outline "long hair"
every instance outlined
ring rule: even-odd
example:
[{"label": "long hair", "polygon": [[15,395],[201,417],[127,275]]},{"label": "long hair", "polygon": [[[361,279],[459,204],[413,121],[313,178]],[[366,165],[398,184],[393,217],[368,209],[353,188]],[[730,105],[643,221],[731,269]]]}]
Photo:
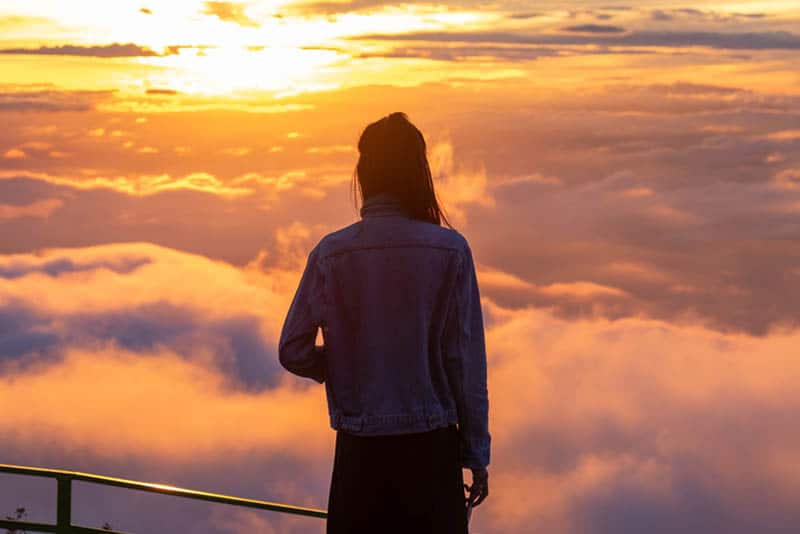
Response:
[{"label": "long hair", "polygon": [[353,174],[352,187],[354,205],[358,193],[362,204],[368,198],[375,194],[386,192],[392,193],[399,198],[405,211],[413,218],[441,225],[443,220],[448,227],[454,228],[447,219],[437,200],[428,160],[425,140],[418,128],[410,122],[406,114],[402,112],[394,112],[367,126],[361,135],[358,143],[359,159]]}]

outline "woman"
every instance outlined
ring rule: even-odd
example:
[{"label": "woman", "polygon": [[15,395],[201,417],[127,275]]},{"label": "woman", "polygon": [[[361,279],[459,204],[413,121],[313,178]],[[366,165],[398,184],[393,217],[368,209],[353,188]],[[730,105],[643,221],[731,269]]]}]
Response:
[{"label": "woman", "polygon": [[[286,317],[279,341],[279,361],[290,372],[325,384],[331,427],[336,430],[336,444],[328,507],[327,533],[467,533],[468,512],[487,497],[489,453],[487,370],[482,314],[473,257],[466,239],[447,222],[436,200],[423,135],[402,112],[393,113],[365,127],[358,144],[360,155],[354,174],[353,190],[362,192],[361,220],[324,236],[309,254],[301,280]],[[472,470],[472,486],[464,485],[462,467]],[[322,332],[323,345],[316,345],[318,327]]]}]

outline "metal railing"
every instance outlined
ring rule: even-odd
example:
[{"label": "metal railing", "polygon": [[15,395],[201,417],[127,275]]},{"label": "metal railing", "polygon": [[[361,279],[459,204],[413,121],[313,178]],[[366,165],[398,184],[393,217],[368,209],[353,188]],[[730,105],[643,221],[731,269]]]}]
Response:
[{"label": "metal railing", "polygon": [[159,493],[199,500],[319,518],[326,518],[328,513],[324,510],[301,507],[252,499],[236,497],[160,484],[66,470],[4,464],[0,464],[0,473],[6,473],[51,478],[57,480],[57,524],[38,523],[8,519],[0,519],[0,529],[21,530],[35,532],[49,532],[59,534],[125,534],[119,531],[73,525],[71,520],[72,504],[72,481],[82,481],[109,486],[113,486],[155,493]]}]

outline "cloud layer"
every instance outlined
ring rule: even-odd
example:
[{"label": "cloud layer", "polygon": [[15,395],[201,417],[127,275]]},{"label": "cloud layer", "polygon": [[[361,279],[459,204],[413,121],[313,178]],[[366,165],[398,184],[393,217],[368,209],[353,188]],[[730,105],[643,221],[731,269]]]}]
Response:
[{"label": "cloud layer", "polygon": [[[12,462],[60,466],[325,508],[333,450],[333,433],[328,427],[323,388],[275,370],[274,338],[297,281],[303,256],[265,271],[257,260],[244,269],[152,245],[132,243],[4,257],[0,292],[2,344],[0,403],[13,408],[0,421],[2,456]],[[492,495],[475,513],[475,531],[581,533],[631,532],[792,531],[800,526],[793,504],[800,495],[799,434],[791,423],[800,404],[796,389],[800,368],[792,356],[800,335],[796,329],[759,338],[640,318],[565,320],[537,307],[507,308],[483,297],[489,357],[490,430],[493,434]],[[314,520],[236,511],[226,507],[190,506],[154,497],[147,502],[153,514],[134,514],[131,493],[82,488],[75,514],[86,525],[109,520],[119,529],[144,530],[187,522],[196,532],[230,532],[221,522],[256,525],[269,531],[317,532],[322,524]],[[311,235],[299,226],[283,230],[281,254],[289,257]],[[52,504],[42,496],[23,503],[10,499],[14,489],[0,484],[0,502],[25,504],[40,515]],[[479,271],[479,284],[488,288],[492,277]]]},{"label": "cloud layer", "polygon": [[[474,92],[435,83],[413,88],[368,87],[291,99],[310,108],[265,121],[259,114],[189,112],[185,121],[174,121],[169,114],[128,114],[112,117],[97,109],[56,118],[51,113],[25,113],[26,122],[15,122],[0,138],[9,153],[25,156],[0,159],[0,192],[3,196],[0,224],[8,237],[0,246],[3,252],[22,252],[42,247],[144,240],[242,265],[275,243],[275,229],[296,222],[300,212],[315,238],[358,219],[349,189],[356,158],[355,144],[364,124],[381,114],[387,102],[407,111],[425,133],[440,198],[450,221],[470,238],[482,269],[491,274],[486,294],[506,307],[547,306],[561,317],[605,317],[646,316],[678,321],[700,321],[713,329],[761,334],[800,321],[793,297],[800,265],[796,242],[800,197],[800,139],[796,129],[798,97],[727,86],[684,82],[641,84],[625,81],[577,91],[524,90],[525,84],[488,82]],[[454,109],[477,109],[481,112],[459,113],[427,107],[429,101],[451,101]],[[363,109],[341,115],[355,101],[364,102]],[[195,130],[208,132],[196,139]]]}]

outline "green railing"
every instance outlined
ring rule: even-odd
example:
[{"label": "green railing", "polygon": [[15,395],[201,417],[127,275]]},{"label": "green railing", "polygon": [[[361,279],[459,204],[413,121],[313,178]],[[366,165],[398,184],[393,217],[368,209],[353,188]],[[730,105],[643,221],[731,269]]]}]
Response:
[{"label": "green railing", "polygon": [[238,506],[320,518],[327,518],[327,512],[323,510],[288,505],[182,488],[163,484],[152,483],[66,470],[4,464],[0,464],[0,473],[5,473],[52,478],[57,481],[57,524],[36,523],[16,520],[0,519],[0,529],[21,530],[36,532],[48,532],[60,534],[125,534],[119,531],[73,525],[71,520],[72,504],[72,481],[82,481],[109,486],[113,486],[155,493],[159,493],[199,500],[228,504]]}]

